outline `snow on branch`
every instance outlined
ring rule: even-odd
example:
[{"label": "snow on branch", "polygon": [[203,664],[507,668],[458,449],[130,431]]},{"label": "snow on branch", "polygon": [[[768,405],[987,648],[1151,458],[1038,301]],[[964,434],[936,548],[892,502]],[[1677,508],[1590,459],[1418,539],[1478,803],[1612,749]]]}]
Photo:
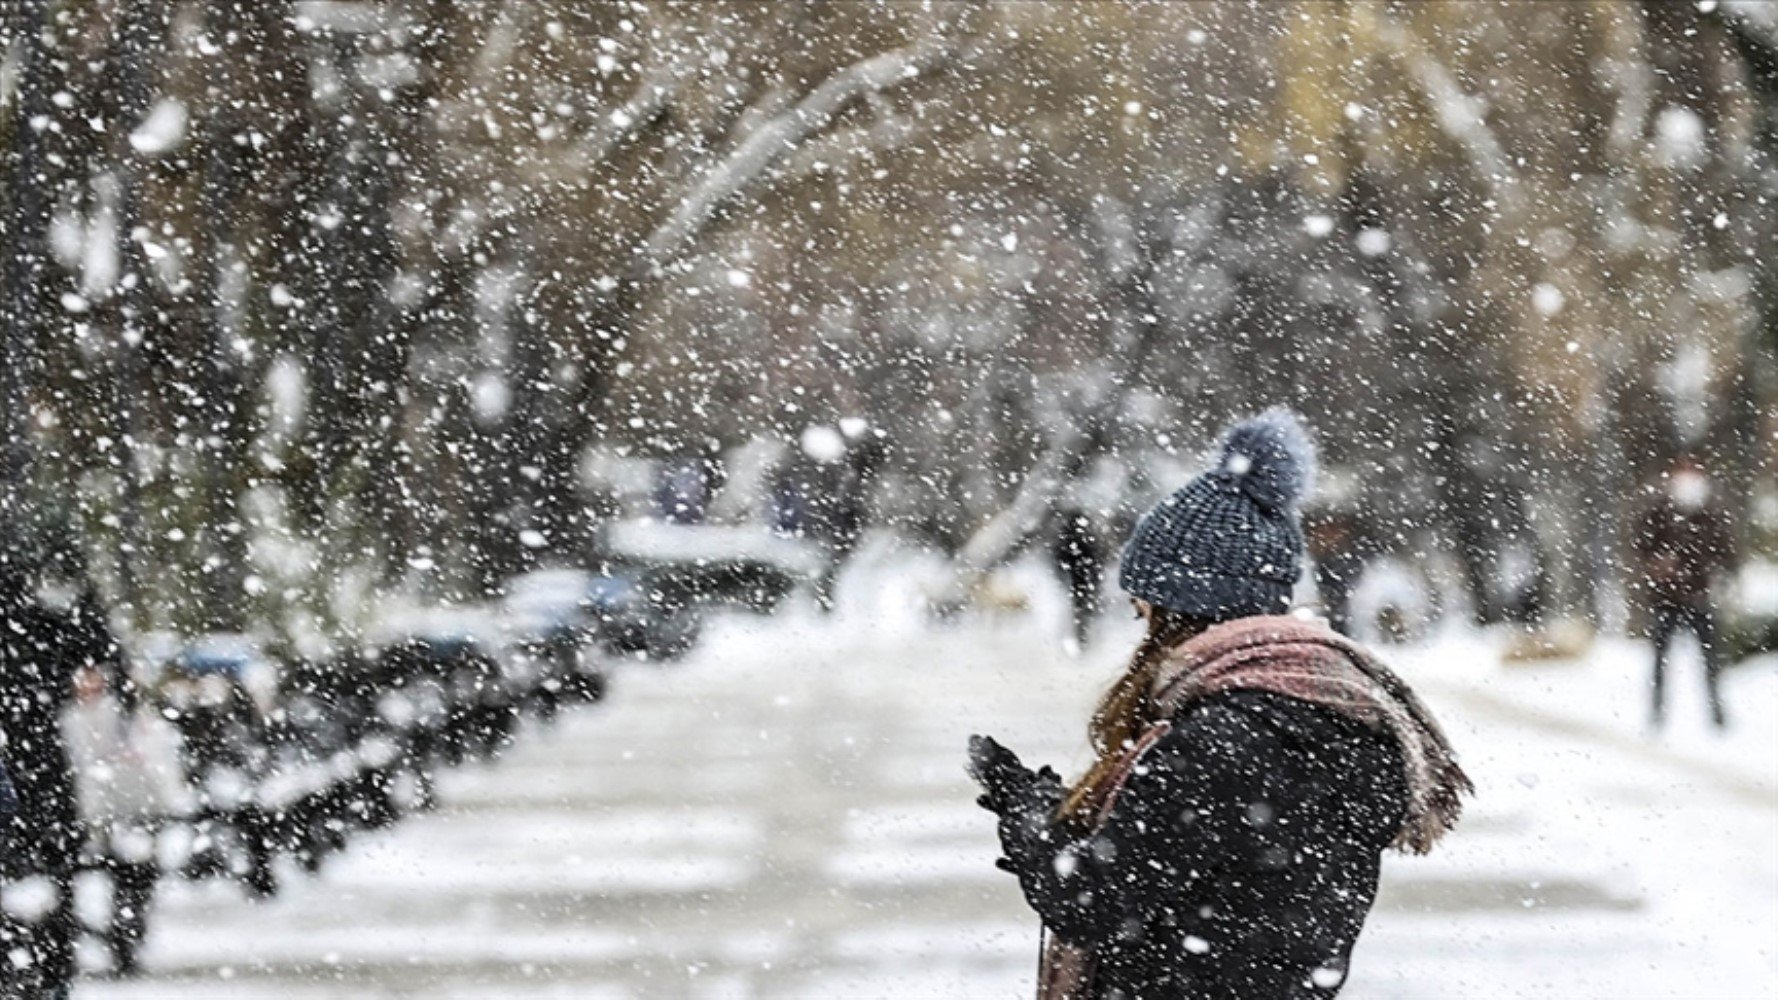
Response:
[{"label": "snow on branch", "polygon": [[663,63],[646,76],[627,100],[608,114],[566,157],[566,166],[569,170],[584,171],[599,165],[630,137],[645,127],[663,112],[680,87],[682,76],[671,63]]},{"label": "snow on branch", "polygon": [[567,153],[562,162],[566,170],[583,174],[604,162],[624,143],[647,127],[667,110],[671,102],[681,91],[690,71],[683,54],[687,48],[682,32],[669,30],[667,39],[656,48],[656,54],[629,97],[604,115],[588,133]]},{"label": "snow on branch", "polygon": [[833,133],[803,146],[785,161],[778,172],[784,179],[793,181],[817,173],[844,173],[854,161],[867,160],[875,156],[901,147],[929,131],[922,123],[903,115],[889,114],[868,123]]},{"label": "snow on branch", "polygon": [[1778,49],[1778,6],[1767,0],[1726,0],[1721,6],[1723,16],[1740,30],[1753,34],[1769,47]]},{"label": "snow on branch", "polygon": [[670,262],[692,238],[702,231],[723,203],[760,177],[781,157],[830,124],[853,101],[915,79],[947,61],[956,52],[957,42],[943,27],[908,46],[875,55],[836,72],[789,109],[765,121],[743,139],[727,157],[703,174],[690,192],[644,243],[642,258],[643,266],[658,268]]},{"label": "snow on branch", "polygon": [[1059,437],[1041,453],[1010,503],[975,530],[950,564],[944,578],[931,595],[931,605],[942,613],[953,613],[967,606],[974,589],[987,574],[1010,557],[1027,538],[1041,527],[1064,483],[1063,469],[1083,449],[1087,435],[1078,421],[1064,428]]},{"label": "snow on branch", "polygon": [[1407,27],[1384,17],[1377,25],[1377,35],[1392,51],[1428,103],[1440,126],[1467,154],[1475,170],[1504,210],[1518,206],[1518,177],[1505,148],[1485,120],[1485,102],[1466,93],[1447,67]]},{"label": "snow on branch", "polygon": [[1753,90],[1764,95],[1769,103],[1778,92],[1778,7],[1769,2],[1751,2],[1747,0],[1729,0],[1719,8],[1720,15],[1749,69]]}]

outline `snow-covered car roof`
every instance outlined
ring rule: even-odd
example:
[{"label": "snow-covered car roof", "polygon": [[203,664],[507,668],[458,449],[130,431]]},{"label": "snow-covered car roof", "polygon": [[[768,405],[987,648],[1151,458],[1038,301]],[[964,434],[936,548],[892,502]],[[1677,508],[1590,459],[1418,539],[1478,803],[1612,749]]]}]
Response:
[{"label": "snow-covered car roof", "polygon": [[444,643],[494,643],[501,635],[500,616],[495,609],[481,605],[465,604],[413,607],[393,610],[380,617],[368,631],[375,645],[387,645],[410,639]]},{"label": "snow-covered car roof", "polygon": [[763,525],[680,524],[650,519],[637,519],[610,524],[606,530],[606,544],[613,556],[645,562],[710,564],[745,561],[770,565],[793,575],[808,577],[816,575],[823,570],[823,557],[812,545],[771,532]]}]

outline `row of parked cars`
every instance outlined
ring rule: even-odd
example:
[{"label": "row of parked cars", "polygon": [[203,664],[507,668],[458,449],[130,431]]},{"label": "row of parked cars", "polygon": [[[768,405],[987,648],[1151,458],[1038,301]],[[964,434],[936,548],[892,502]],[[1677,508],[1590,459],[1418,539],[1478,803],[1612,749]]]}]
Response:
[{"label": "row of parked cars", "polygon": [[[790,549],[768,551],[763,558],[724,559],[674,534],[682,556],[657,551],[593,570],[559,568],[536,571],[510,580],[501,599],[484,605],[416,609],[389,617],[363,645],[308,659],[273,655],[249,636],[149,637],[132,650],[138,703],[129,714],[144,731],[160,729],[166,757],[129,775],[106,763],[77,768],[90,852],[84,867],[111,877],[112,903],[104,917],[85,916],[84,929],[108,955],[111,974],[133,973],[157,882],[166,877],[233,880],[258,897],[275,895],[283,878],[317,870],[359,832],[387,827],[409,813],[433,808],[435,777],[442,769],[499,755],[526,716],[546,721],[568,706],[601,700],[612,665],[628,660],[671,661],[696,645],[706,609],[723,603],[770,611],[805,574]],[[135,744],[136,759],[158,742],[145,734]],[[82,771],[105,771],[112,795]]]}]

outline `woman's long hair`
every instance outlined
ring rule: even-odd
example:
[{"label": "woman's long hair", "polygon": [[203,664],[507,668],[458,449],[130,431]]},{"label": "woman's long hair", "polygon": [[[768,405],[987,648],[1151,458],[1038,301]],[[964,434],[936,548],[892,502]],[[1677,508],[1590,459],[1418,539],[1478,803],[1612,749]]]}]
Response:
[{"label": "woman's long hair", "polygon": [[1097,757],[1089,769],[1073,784],[1058,811],[1058,818],[1084,825],[1092,821],[1089,811],[1093,792],[1116,767],[1121,754],[1155,722],[1151,697],[1155,675],[1172,650],[1214,623],[1155,606],[1151,611],[1145,635],[1137,647],[1127,668],[1103,695],[1089,722],[1089,739]]}]

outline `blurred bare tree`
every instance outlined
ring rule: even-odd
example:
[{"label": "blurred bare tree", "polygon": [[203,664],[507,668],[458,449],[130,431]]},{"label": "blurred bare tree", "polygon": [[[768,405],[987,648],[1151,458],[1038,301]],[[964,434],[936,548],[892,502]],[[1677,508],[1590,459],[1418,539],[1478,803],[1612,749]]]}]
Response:
[{"label": "blurred bare tree", "polygon": [[578,470],[595,443],[659,455],[705,451],[856,414],[889,432],[901,523],[956,553],[959,588],[1019,548],[1084,471],[1111,460],[1158,490],[1228,413],[1285,401],[1307,412],[1395,546],[1453,552],[1479,614],[1501,613],[1497,560],[1515,546],[1540,554],[1556,614],[1594,614],[1617,592],[1622,517],[1651,471],[1680,449],[1705,452],[1743,501],[1770,484],[1777,440],[1772,266],[1758,251],[1773,235],[1776,25],[1763,5],[1400,3],[1360,0],[1264,4],[351,2],[132,0],[22,0],[6,7],[0,126],[6,151],[2,510],[8,523],[81,536],[142,624],[237,628],[256,615],[334,614],[339,581],[362,577],[475,595],[540,553],[579,551],[592,524]]}]

